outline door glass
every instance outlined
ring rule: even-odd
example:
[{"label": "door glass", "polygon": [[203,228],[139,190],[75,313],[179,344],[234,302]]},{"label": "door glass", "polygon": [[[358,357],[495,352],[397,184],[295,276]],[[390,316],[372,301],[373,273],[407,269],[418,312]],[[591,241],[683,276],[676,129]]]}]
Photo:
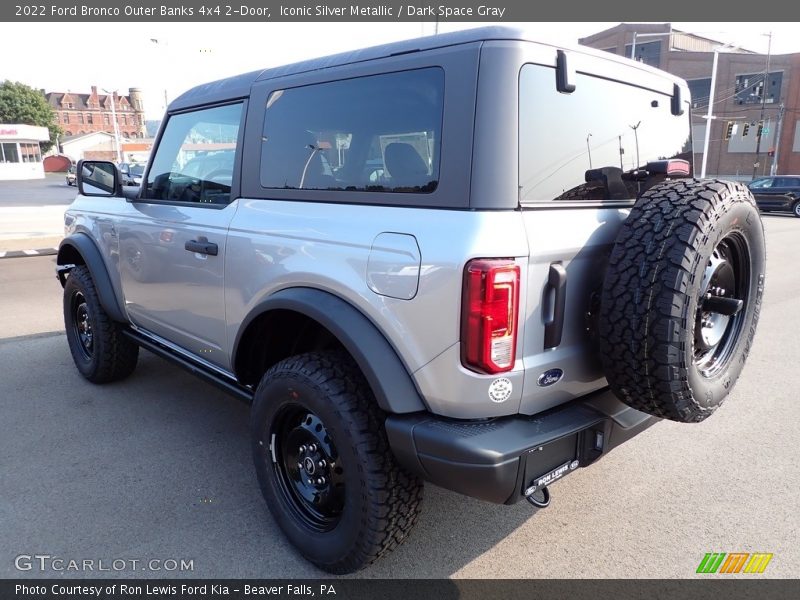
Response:
[{"label": "door glass", "polygon": [[148,174],[145,195],[147,199],[204,204],[229,204],[235,155],[243,105],[239,103],[195,111],[171,116],[160,141]]}]

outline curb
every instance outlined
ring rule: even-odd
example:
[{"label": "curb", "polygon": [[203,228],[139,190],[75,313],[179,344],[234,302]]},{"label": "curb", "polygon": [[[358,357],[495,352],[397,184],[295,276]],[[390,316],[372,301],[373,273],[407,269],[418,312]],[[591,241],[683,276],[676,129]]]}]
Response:
[{"label": "curb", "polygon": [[32,256],[41,256],[56,255],[58,252],[58,248],[53,247],[49,248],[26,250],[0,251],[0,259],[13,258]]}]

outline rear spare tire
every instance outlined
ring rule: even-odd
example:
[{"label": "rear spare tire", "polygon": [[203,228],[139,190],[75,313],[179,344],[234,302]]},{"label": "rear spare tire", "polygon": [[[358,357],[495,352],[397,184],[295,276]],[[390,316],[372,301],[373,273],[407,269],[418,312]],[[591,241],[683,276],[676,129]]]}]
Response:
[{"label": "rear spare tire", "polygon": [[653,415],[681,422],[699,422],[711,415],[727,396],[740,374],[751,347],[760,311],[764,285],[765,251],[763,227],[753,197],[745,186],[731,182],[689,179],[663,183],[645,192],[637,201],[621,229],[613,249],[603,287],[599,331],[604,372],[614,393],[626,404]]}]

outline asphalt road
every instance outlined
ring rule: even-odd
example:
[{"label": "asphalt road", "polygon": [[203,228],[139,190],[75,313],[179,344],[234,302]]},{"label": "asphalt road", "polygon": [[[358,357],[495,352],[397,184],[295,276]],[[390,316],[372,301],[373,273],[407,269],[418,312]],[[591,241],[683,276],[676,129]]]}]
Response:
[{"label": "asphalt road", "polygon": [[16,207],[30,206],[35,207],[46,205],[69,205],[76,196],[76,187],[66,185],[64,173],[47,173],[45,179],[39,180],[17,181],[0,181],[0,208],[11,206]]},{"label": "asphalt road", "polygon": [[[325,576],[294,553],[271,518],[257,488],[247,441],[248,407],[143,351],[137,371],[125,382],[99,387],[86,383],[73,367],[61,325],[60,288],[52,275],[53,257],[0,260],[0,541],[0,577],[78,575],[82,573],[15,569],[15,557],[21,554],[42,554],[77,560],[129,560],[121,575],[135,577],[183,576],[296,578]],[[589,468],[580,470],[553,486],[553,505],[538,512],[524,502],[511,507],[491,505],[428,486],[420,523],[404,545],[357,577],[617,577],[690,578],[706,552],[772,552],[774,557],[763,575],[745,577],[798,577],[800,564],[797,442],[800,437],[800,310],[800,275],[796,267],[800,219],[767,215],[768,263],[767,287],[758,335],[743,377],[716,416],[699,425],[660,423]],[[131,560],[193,560],[192,572],[130,570]]]}]

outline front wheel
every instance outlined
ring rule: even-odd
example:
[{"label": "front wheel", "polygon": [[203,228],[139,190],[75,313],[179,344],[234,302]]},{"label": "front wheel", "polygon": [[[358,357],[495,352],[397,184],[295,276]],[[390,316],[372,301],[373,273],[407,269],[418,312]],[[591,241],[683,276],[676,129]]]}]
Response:
[{"label": "front wheel", "polygon": [[799,217],[800,219],[800,200],[797,200],[794,204],[792,208],[792,211],[795,217]]},{"label": "front wheel", "polygon": [[349,357],[336,353],[309,353],[286,359],[273,366],[264,376],[256,392],[251,417],[252,450],[258,479],[269,508],[284,533],[305,558],[326,571],[339,574],[353,572],[366,566],[401,543],[416,522],[422,498],[422,482],[398,466],[389,448],[383,425],[385,417],[378,407],[363,376]]},{"label": "front wheel", "polygon": [[84,266],[76,266],[69,274],[64,288],[63,307],[67,341],[76,366],[85,378],[94,383],[105,383],[125,378],[136,368],[139,346],[122,334],[122,326],[111,319],[101,305],[89,270]]}]

